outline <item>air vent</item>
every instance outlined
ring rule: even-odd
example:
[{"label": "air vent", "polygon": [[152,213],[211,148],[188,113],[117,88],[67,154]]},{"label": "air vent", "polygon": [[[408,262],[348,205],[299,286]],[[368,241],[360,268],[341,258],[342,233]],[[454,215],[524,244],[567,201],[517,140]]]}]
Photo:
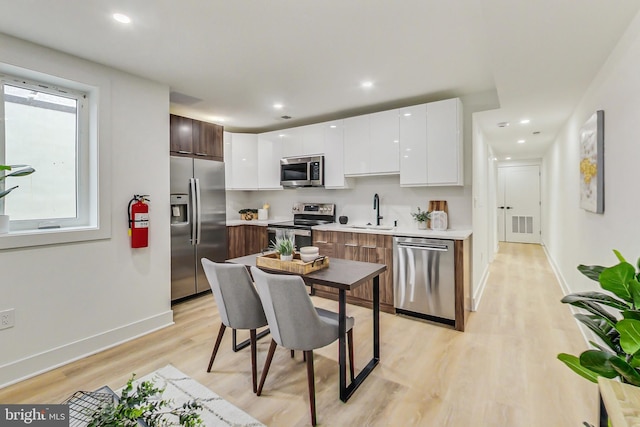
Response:
[{"label": "air vent", "polygon": [[529,216],[512,216],[512,233],[523,234],[533,234],[533,217]]},{"label": "air vent", "polygon": [[281,115],[281,118],[287,120],[292,118],[292,117],[287,115],[283,115],[282,117]]},{"label": "air vent", "polygon": [[509,122],[500,122],[496,124],[498,125],[497,126],[501,128],[507,127],[509,126]]}]

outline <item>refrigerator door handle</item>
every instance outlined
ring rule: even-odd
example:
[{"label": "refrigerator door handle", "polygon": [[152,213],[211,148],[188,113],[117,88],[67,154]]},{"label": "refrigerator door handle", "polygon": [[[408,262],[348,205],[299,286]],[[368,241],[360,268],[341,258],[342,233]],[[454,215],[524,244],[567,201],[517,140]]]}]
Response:
[{"label": "refrigerator door handle", "polygon": [[197,245],[197,232],[199,217],[198,205],[197,204],[198,196],[196,186],[196,179],[190,177],[189,182],[190,187],[191,215],[191,236],[190,241],[192,245]]},{"label": "refrigerator door handle", "polygon": [[198,178],[195,178],[196,196],[196,210],[197,208],[196,215],[196,244],[199,244],[201,239],[201,230],[202,226],[201,221],[201,201],[200,182]]}]

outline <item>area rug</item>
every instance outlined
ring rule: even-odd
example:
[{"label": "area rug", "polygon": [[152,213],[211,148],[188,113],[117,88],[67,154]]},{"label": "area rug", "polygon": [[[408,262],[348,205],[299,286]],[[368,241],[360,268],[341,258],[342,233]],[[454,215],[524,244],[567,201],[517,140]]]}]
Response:
[{"label": "area rug", "polygon": [[[141,378],[136,378],[135,383],[143,381],[153,381],[154,385],[161,388],[166,388],[161,398],[165,400],[172,399],[172,407],[181,407],[186,401],[197,399],[203,406],[200,415],[205,427],[224,427],[228,426],[239,427],[259,427],[264,425],[245,412],[228,402],[206,387],[180,371],[171,365],[167,366]],[[120,396],[120,389],[115,393]]]}]

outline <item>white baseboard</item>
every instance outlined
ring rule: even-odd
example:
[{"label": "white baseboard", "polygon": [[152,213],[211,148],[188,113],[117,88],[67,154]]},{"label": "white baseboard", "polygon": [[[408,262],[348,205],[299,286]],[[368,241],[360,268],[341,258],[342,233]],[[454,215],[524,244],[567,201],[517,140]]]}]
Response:
[{"label": "white baseboard", "polygon": [[[572,293],[565,279],[555,261],[551,255],[547,250],[546,245],[542,244],[543,249],[550,265],[559,284],[564,296]],[[595,337],[589,329],[576,319],[579,329],[586,343],[589,345],[589,341],[594,341]],[[568,305],[572,313],[575,314],[580,312],[578,309],[571,305]],[[558,303],[562,303],[559,300]]]},{"label": "white baseboard", "polygon": [[489,268],[490,264],[487,264],[484,271],[481,279],[478,285],[478,289],[474,293],[472,300],[471,311],[477,311],[482,296],[488,280],[489,272]]},{"label": "white baseboard", "polygon": [[108,349],[174,324],[172,309],[160,314],[85,338],[36,354],[0,366],[0,389],[16,383]]}]

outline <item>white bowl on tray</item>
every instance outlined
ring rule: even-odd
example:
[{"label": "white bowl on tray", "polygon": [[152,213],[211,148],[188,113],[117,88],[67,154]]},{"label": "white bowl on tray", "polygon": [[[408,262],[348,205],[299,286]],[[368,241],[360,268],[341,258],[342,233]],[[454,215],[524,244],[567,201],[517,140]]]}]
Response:
[{"label": "white bowl on tray", "polygon": [[303,262],[310,262],[314,260],[319,257],[319,252],[315,252],[317,253],[304,254],[306,253],[300,253],[300,257]]},{"label": "white bowl on tray", "polygon": [[319,248],[314,246],[303,246],[305,247],[301,247],[298,252],[301,254],[316,254],[316,256],[319,252]]}]

